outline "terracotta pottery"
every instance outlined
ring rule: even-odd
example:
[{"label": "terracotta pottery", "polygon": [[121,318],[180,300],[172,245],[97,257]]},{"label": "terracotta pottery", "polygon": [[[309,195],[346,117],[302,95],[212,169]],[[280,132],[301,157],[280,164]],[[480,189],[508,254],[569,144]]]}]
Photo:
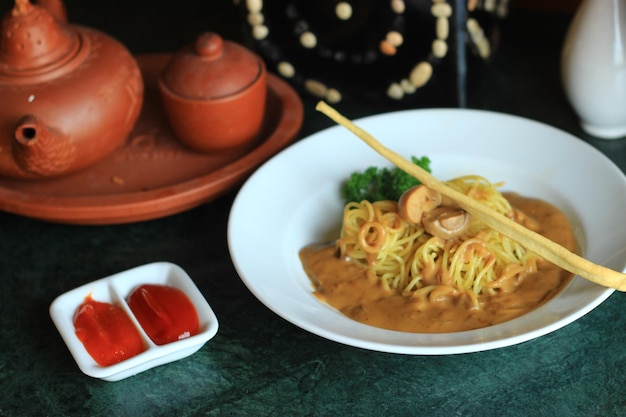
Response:
[{"label": "terracotta pottery", "polygon": [[47,9],[55,18],[64,23],[67,23],[68,19],[67,15],[67,11],[64,3],[60,0],[35,0],[34,4],[43,8]]},{"label": "terracotta pottery", "polygon": [[163,72],[159,82],[159,87],[167,114],[172,128],[181,142],[195,150],[204,152],[230,149],[249,145],[255,140],[262,124],[266,105],[267,75],[265,65],[261,58],[239,44],[224,40],[216,33],[208,32],[199,35],[194,44],[186,47],[175,54]]},{"label": "terracotta pottery", "polygon": [[158,88],[158,80],[165,66],[172,59],[172,54],[136,55],[145,83],[144,103],[139,118],[124,145],[99,162],[77,173],[43,181],[27,181],[0,177],[0,210],[15,214],[58,223],[103,225],[134,222],[165,217],[210,202],[237,187],[261,164],[295,140],[303,122],[303,104],[295,90],[276,75],[268,73],[267,105],[264,119],[258,139],[252,149],[235,149],[228,151],[204,153],[193,151],[179,141],[169,126]]},{"label": "terracotta pottery", "polygon": [[123,44],[96,30],[66,23],[61,1],[43,1],[41,6],[32,4],[27,0],[16,0],[13,10],[5,15],[1,23],[0,44],[0,157],[0,176],[23,179],[36,179],[60,176],[78,171],[99,161],[123,144],[139,115],[143,100],[143,83],[138,65]]}]

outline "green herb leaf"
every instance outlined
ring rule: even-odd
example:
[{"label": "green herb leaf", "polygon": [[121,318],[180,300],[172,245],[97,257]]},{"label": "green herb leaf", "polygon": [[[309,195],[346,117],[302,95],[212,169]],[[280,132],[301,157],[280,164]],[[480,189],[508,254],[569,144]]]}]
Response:
[{"label": "green herb leaf", "polygon": [[[384,168],[370,167],[362,172],[353,172],[344,184],[342,188],[342,196],[348,201],[358,201],[367,200],[372,202],[383,200],[392,200],[397,201],[400,197],[407,189],[420,184],[420,181],[396,167],[390,168]],[[411,159],[413,163],[430,173],[430,159],[424,156],[417,158],[413,156]]]}]

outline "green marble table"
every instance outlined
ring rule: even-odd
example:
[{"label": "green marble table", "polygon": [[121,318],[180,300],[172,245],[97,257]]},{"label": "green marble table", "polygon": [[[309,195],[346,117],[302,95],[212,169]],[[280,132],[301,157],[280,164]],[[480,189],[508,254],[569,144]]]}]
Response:
[{"label": "green marble table", "polygon": [[[0,416],[350,416],[626,416],[626,295],[617,292],[586,316],[551,334],[518,345],[485,352],[447,356],[407,356],[362,350],[329,341],[295,327],[266,308],[243,285],[230,261],[226,241],[226,222],[235,191],[210,203],[170,217],[131,224],[108,226],[80,226],[48,223],[0,212]],[[85,282],[152,261],[169,261],[181,265],[193,278],[220,319],[218,335],[193,356],[118,382],[105,382],[85,376],[78,369],[48,315],[49,304],[58,295]],[[515,10],[503,27],[501,47],[468,106],[515,114],[551,124],[574,134],[597,147],[626,170],[626,140],[604,142],[583,135],[559,85],[558,57],[563,35],[571,16]],[[157,13],[148,7],[141,13],[130,9],[108,17],[96,9],[106,7],[107,2],[93,2],[91,13],[85,2],[78,2],[75,11],[89,25],[88,17],[118,30],[114,33],[136,51],[149,52],[151,43],[161,30],[144,22]],[[313,110],[313,101],[305,100],[306,114],[301,137],[331,124]],[[162,45],[171,50],[204,25],[221,23],[220,16],[211,15],[194,27],[180,22],[180,37]],[[350,108],[350,118],[369,114],[373,109]],[[181,13],[193,11],[190,2],[180,1]],[[108,2],[121,10],[124,2]],[[122,23],[136,21],[133,29]],[[226,4],[221,12],[232,13]]]}]

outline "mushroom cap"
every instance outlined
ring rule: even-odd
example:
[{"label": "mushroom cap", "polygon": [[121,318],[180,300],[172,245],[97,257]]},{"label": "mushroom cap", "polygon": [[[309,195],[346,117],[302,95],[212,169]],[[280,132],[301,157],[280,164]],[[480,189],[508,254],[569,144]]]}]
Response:
[{"label": "mushroom cap", "polygon": [[422,223],[426,232],[436,237],[444,239],[449,239],[457,237],[461,235],[469,228],[470,222],[470,215],[464,210],[458,207],[442,206],[431,211],[423,216]]},{"label": "mushroom cap", "polygon": [[442,195],[437,191],[433,190],[422,184],[410,188],[402,194],[398,202],[398,211],[402,219],[409,223],[418,224],[422,221],[422,215],[438,207],[442,201]]}]

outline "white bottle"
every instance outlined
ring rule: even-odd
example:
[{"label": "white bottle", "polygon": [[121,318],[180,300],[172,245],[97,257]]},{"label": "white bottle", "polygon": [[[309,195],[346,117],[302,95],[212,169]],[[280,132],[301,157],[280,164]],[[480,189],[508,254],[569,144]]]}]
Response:
[{"label": "white bottle", "polygon": [[564,90],[573,108],[579,116],[582,128],[588,133],[601,139],[616,139],[626,136],[626,0],[582,0],[566,35],[561,58],[561,73]]}]

